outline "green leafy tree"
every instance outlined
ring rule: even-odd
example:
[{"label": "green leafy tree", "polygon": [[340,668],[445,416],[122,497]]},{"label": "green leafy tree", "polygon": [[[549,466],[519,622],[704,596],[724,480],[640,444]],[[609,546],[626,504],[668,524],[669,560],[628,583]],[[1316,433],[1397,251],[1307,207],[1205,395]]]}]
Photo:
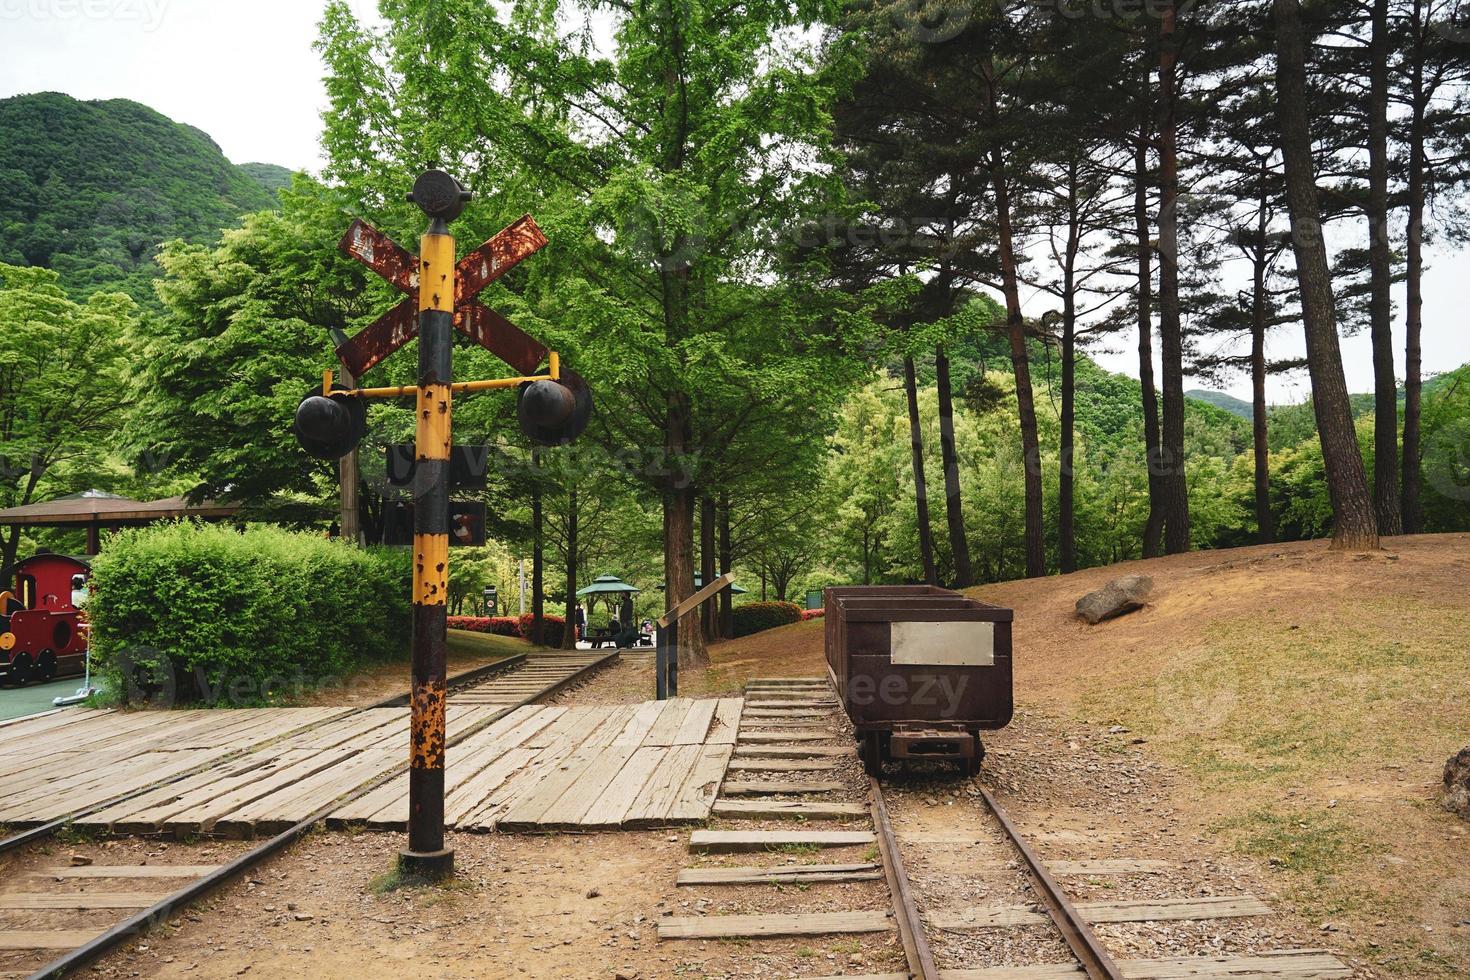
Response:
[{"label": "green leafy tree", "polygon": [[[332,172],[368,200],[392,200],[410,174],[431,161],[452,168],[488,197],[484,207],[534,209],[555,243],[542,260],[525,266],[525,296],[549,326],[548,339],[575,341],[577,364],[598,391],[601,435],[610,447],[637,453],[629,468],[660,501],[664,517],[665,574],[671,602],[692,593],[694,509],[702,491],[711,492],[713,460],[738,455],[741,436],[775,439],[801,428],[785,420],[800,418],[819,431],[842,386],[819,300],[795,277],[772,278],[774,257],[825,178],[809,164],[825,154],[828,89],[810,55],[780,39],[831,12],[818,4],[757,3],[736,9],[683,0],[637,5],[516,3],[503,14],[478,2],[412,0],[383,7],[387,27],[368,30],[339,2],[327,8],[321,45],[329,70],[325,142]],[[599,46],[586,16],[607,15],[612,43]],[[702,630],[686,630],[689,660],[703,658]]]},{"label": "green leafy tree", "polygon": [[[54,271],[0,264],[0,508],[33,503],[48,477],[69,469],[76,476],[101,466],[129,404],[124,379],[130,361],[127,336],[135,320],[136,306],[125,294],[97,293],[81,304],[68,299]],[[16,560],[20,528],[7,529],[0,568]],[[61,485],[56,491],[87,488]]]}]

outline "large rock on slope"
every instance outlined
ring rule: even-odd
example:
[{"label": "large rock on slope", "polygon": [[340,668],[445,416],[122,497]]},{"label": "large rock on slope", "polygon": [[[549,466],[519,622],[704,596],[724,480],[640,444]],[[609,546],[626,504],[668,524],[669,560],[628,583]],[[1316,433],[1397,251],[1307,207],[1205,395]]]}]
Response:
[{"label": "large rock on slope", "polygon": [[1129,575],[1111,581],[1101,589],[1084,596],[1076,602],[1076,612],[1091,625],[1142,608],[1153,587],[1152,579],[1145,575]]},{"label": "large rock on slope", "polygon": [[1445,764],[1443,780],[1444,784],[1444,794],[1441,800],[1445,808],[1470,821],[1470,747],[1466,747],[1450,758]]}]

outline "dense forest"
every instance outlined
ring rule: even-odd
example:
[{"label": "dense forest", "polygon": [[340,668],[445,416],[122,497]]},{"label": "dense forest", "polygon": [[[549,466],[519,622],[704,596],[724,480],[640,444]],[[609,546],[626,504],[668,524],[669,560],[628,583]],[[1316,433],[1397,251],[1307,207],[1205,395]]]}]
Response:
[{"label": "dense forest", "polygon": [[273,206],[275,191],[289,180],[289,170],[266,164],[232,165],[206,133],[175,122],[145,106],[126,100],[83,102],[56,92],[0,99],[0,262],[57,270],[65,287],[79,298],[97,290],[121,290],[147,306],[156,302],[152,282],[158,271],[154,260],[160,245],[167,240],[213,241],[246,212]]},{"label": "dense forest", "polygon": [[[308,461],[286,429],[297,400],[333,361],[331,335],[364,327],[391,304],[389,289],[335,249],[348,220],[359,215],[408,246],[423,229],[403,193],[425,161],[438,161],[476,192],[455,230],[465,250],[529,210],[552,244],[485,292],[485,301],[558,349],[594,386],[599,412],[581,444],[535,453],[516,433],[511,399],[482,396],[455,403],[456,438],[491,446],[491,548],[459,560],[453,588],[463,596],[490,578],[512,593],[510,556],[532,557],[532,601],[538,612],[605,571],[687,596],[695,576],[735,570],[754,596],[789,598],[830,582],[926,581],[957,586],[1199,548],[1331,536],[1340,547],[1376,547],[1379,534],[1470,529],[1470,368],[1422,363],[1424,242],[1455,237],[1470,155],[1465,123],[1470,44],[1442,0],[1246,0],[1228,5],[1158,4],[1129,15],[1071,4],[908,3],[614,6],[610,40],[580,17],[598,3],[486,5],[404,0],[369,28],[343,3],[328,4],[319,41],[329,92],[319,178],[229,165],[205,137],[124,102],[87,105],[52,95],[0,103],[0,180],[31,182],[1,199],[0,327],[10,364],[58,345],[99,356],[127,396],[45,425],[26,414],[45,388],[4,381],[0,409],[12,409],[0,505],[112,482],[241,499],[255,518],[381,536],[396,498],[382,480],[382,446],[413,431],[409,408],[372,404],[357,511],[337,513],[338,468]],[[1374,390],[1347,392],[1338,337],[1361,330],[1373,338]],[[1311,381],[1305,405],[1269,407],[1266,381],[1280,371]],[[509,369],[468,344],[456,351],[456,377],[491,377]],[[1101,371],[1089,350],[1137,350],[1139,379]],[[1248,378],[1250,402],[1184,387]],[[372,383],[411,382],[411,357],[373,368]],[[1274,339],[1305,337],[1305,358],[1271,359]],[[713,616],[689,641],[692,657],[729,622]],[[72,114],[62,138],[47,113]]]}]

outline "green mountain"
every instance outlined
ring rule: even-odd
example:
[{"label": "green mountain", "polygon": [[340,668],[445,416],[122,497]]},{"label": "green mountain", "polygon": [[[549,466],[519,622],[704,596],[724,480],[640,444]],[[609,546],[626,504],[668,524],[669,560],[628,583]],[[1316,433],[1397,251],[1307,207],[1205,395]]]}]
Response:
[{"label": "green mountain", "polygon": [[80,297],[100,289],[123,290],[147,305],[154,305],[151,282],[158,272],[152,260],[159,243],[175,238],[203,242],[215,240],[222,229],[235,225],[243,212],[273,207],[276,197],[255,176],[230,162],[206,133],[173,121],[141,104],[123,99],[83,102],[61,93],[41,93],[0,100],[0,262],[54,268],[69,291]]},{"label": "green mountain", "polygon": [[238,165],[238,169],[248,175],[265,189],[273,195],[279,190],[289,187],[294,172],[288,168],[273,164],[257,162],[249,162]]},{"label": "green mountain", "polygon": [[1248,420],[1253,419],[1253,409],[1251,403],[1222,392],[1199,389],[1185,391],[1185,397],[1208,403],[1235,415]]}]

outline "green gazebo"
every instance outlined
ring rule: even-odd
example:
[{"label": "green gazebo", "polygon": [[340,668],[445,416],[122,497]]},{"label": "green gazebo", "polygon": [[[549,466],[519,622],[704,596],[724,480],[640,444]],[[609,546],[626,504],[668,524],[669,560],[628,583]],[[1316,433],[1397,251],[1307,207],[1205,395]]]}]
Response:
[{"label": "green gazebo", "polygon": [[593,583],[577,591],[578,598],[587,597],[593,599],[600,596],[606,596],[610,609],[614,601],[612,596],[622,595],[620,615],[621,622],[626,626],[630,624],[633,616],[633,595],[641,590],[621,580],[616,575],[603,575],[596,578]]}]

